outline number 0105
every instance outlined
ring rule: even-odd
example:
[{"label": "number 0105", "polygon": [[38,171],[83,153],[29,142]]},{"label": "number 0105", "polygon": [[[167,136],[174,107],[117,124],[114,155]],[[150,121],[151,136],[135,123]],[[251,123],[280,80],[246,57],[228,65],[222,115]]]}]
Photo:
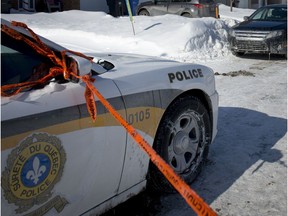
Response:
[{"label": "number 0105", "polygon": [[136,123],[141,122],[150,118],[150,110],[148,107],[147,109],[139,111],[135,113],[131,114],[128,115],[128,122],[129,124],[133,124]]}]

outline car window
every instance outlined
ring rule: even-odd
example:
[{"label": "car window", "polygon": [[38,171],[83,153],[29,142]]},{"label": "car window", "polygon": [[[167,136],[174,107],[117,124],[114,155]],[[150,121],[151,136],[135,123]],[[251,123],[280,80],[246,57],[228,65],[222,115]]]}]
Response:
[{"label": "car window", "polygon": [[47,74],[52,64],[48,58],[40,55],[27,44],[22,41],[14,39],[3,32],[1,32],[1,86],[8,84],[14,84],[26,81],[31,81],[33,74],[38,70],[43,70]]},{"label": "car window", "polygon": [[250,19],[253,20],[261,20],[265,18],[263,17],[266,17],[267,10],[265,9],[261,9],[255,12],[255,13],[251,15]]},{"label": "car window", "polygon": [[250,19],[253,20],[265,20],[265,21],[269,20],[273,21],[282,20],[287,20],[287,8],[282,8],[278,7],[276,8],[263,8],[258,10],[253,14],[251,15]]},{"label": "car window", "polygon": [[267,14],[267,19],[272,20],[287,20],[287,8],[272,8],[272,10],[271,8]]}]

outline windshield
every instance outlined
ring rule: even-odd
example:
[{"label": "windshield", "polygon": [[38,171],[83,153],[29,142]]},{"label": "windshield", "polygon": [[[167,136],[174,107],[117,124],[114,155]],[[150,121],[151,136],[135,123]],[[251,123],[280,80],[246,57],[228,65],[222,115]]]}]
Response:
[{"label": "windshield", "polygon": [[17,40],[9,36],[5,33],[1,31],[1,86],[8,84],[14,84],[26,81],[30,79],[37,68],[37,66],[43,66],[44,62],[46,62],[47,67],[42,67],[48,74],[49,70],[48,65],[52,66],[48,58],[46,58],[36,53],[36,51],[32,49],[29,45],[23,42],[24,41]]},{"label": "windshield", "polygon": [[249,19],[249,20],[253,20],[274,21],[280,21],[287,20],[287,7],[277,7],[271,8],[273,7],[269,7],[267,8],[263,8],[258,10],[253,14],[251,16]]},{"label": "windshield", "polygon": [[[16,84],[26,82],[32,82],[37,81],[43,78],[50,73],[50,69],[57,67],[60,68],[47,56],[41,55],[33,48],[27,43],[23,40],[18,40],[5,33],[1,31],[1,86],[12,84]],[[45,80],[34,88],[41,88],[50,82],[51,79],[59,83],[67,82],[61,73],[52,76],[50,79]],[[78,74],[77,64],[72,58],[65,56],[66,63],[68,67],[68,70],[74,72],[72,73]],[[54,50],[53,49],[54,54],[60,58],[60,53]],[[71,81],[76,82],[79,80],[71,78]]]}]

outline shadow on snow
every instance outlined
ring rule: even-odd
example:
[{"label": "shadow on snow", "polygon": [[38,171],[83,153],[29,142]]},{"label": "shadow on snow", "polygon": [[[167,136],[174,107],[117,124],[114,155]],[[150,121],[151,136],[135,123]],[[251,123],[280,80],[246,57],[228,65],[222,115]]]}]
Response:
[{"label": "shadow on snow", "polygon": [[[233,185],[233,183],[257,162],[258,165],[250,171],[252,175],[259,170],[260,170],[264,163],[279,163],[286,169],[287,165],[285,160],[281,160],[283,156],[280,150],[272,148],[280,139],[284,137],[287,132],[287,119],[280,118],[269,116],[267,114],[256,111],[243,108],[231,107],[219,107],[218,129],[218,133],[211,147],[207,162],[199,176],[191,186],[203,200],[209,204]],[[167,195],[155,194],[146,191],[122,204],[102,216],[122,215],[120,214],[135,216],[158,215],[164,215],[169,212],[169,215],[175,215],[183,210],[191,215],[193,211],[186,203],[182,197],[178,194]]]}]

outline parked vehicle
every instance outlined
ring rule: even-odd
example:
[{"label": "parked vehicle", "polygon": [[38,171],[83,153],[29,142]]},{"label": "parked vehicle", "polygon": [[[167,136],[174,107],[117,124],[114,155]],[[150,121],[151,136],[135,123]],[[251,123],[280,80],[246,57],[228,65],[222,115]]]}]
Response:
[{"label": "parked vehicle", "polygon": [[262,7],[256,10],[252,15],[248,17],[244,17],[244,21],[232,27],[229,33],[228,39],[232,53],[238,56],[244,55],[246,53],[258,53],[277,54],[281,54],[287,56],[287,4],[281,4],[279,5],[270,5]]},{"label": "parked vehicle", "polygon": [[[129,54],[125,55],[104,53],[103,54],[89,53],[87,58],[71,51],[64,53],[64,48],[42,37],[40,41],[24,28],[12,26],[7,20],[1,20],[1,188],[1,211],[7,215],[82,215],[101,214],[141,192],[149,185],[153,188],[168,192],[175,191],[170,184],[150,161],[148,155],[144,152],[97,99],[97,119],[93,122],[87,109],[85,83],[79,76],[85,75],[96,80],[92,84],[102,94],[120,115],[142,135],[162,158],[189,184],[196,178],[208,153],[209,147],[213,141],[217,132],[218,102],[218,94],[216,90],[213,70],[203,65],[183,63],[151,57]],[[62,68],[58,65],[65,64],[70,72],[65,78],[62,72],[46,80],[47,73],[52,76]],[[17,95],[11,93],[26,85]],[[41,49],[35,50],[36,45],[40,44]],[[55,56],[63,60],[55,62]],[[88,105],[95,101],[90,98]],[[47,56],[42,54],[52,50]]]},{"label": "parked vehicle", "polygon": [[219,18],[219,10],[218,6],[215,2],[214,0],[154,0],[150,1],[144,2],[139,5],[137,9],[137,15],[155,16],[159,15],[170,14],[176,14],[181,16],[194,18],[205,17],[212,17]]}]

